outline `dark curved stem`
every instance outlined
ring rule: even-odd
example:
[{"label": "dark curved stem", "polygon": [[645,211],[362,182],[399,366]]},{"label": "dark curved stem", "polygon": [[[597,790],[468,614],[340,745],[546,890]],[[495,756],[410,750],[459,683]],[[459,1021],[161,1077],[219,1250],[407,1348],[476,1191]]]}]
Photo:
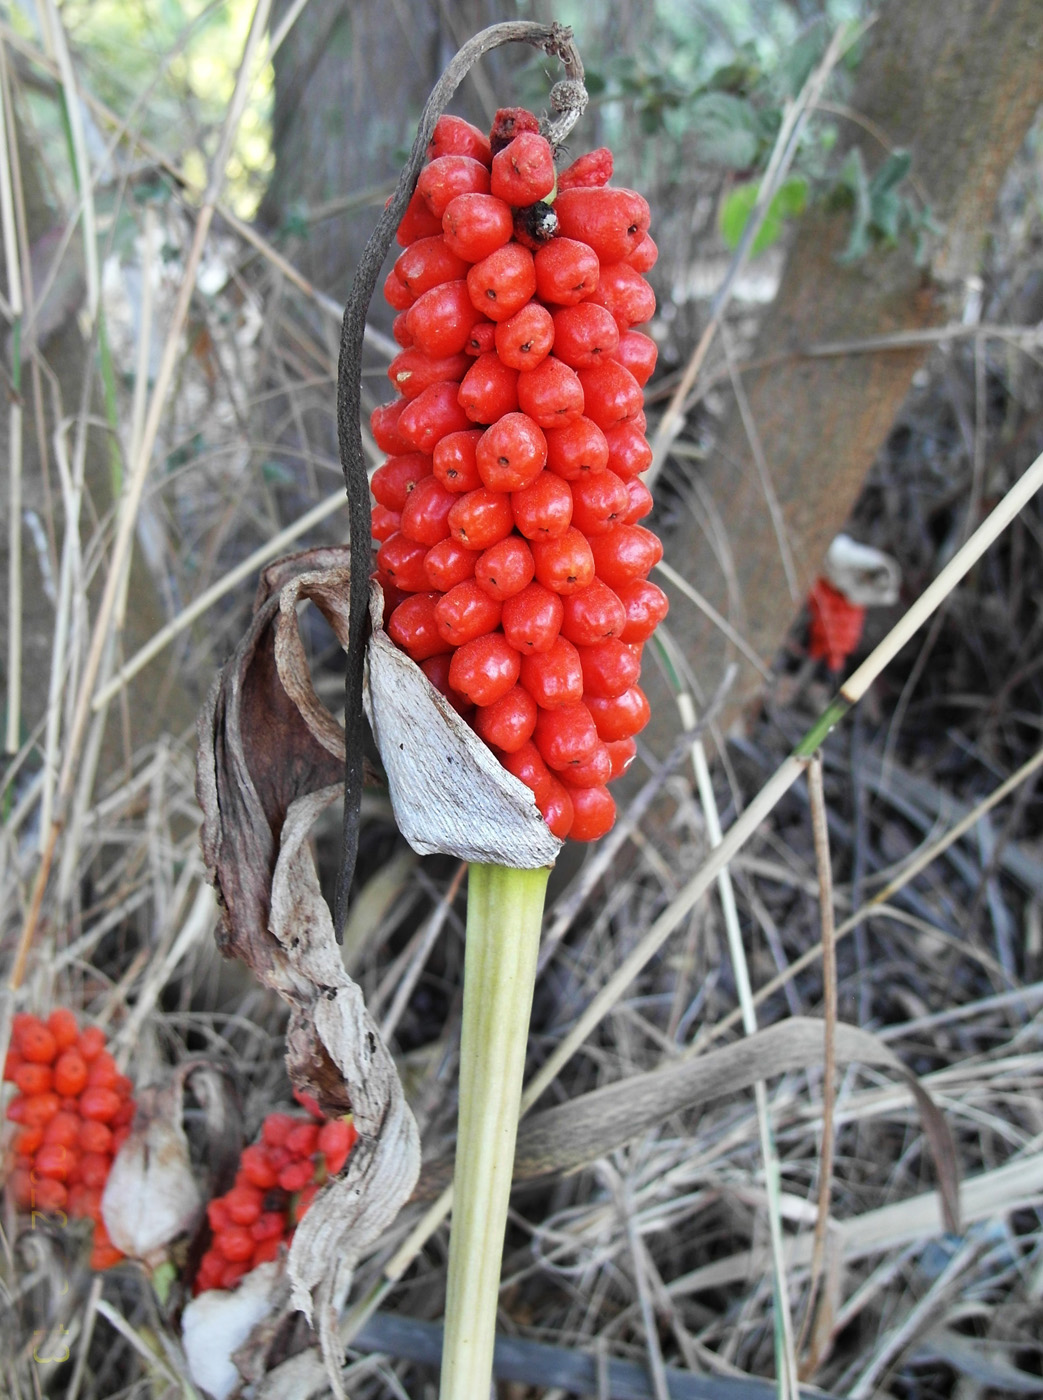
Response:
[{"label": "dark curved stem", "polygon": [[409,158],[394,192],[363,252],[343,316],[338,373],[337,417],[340,454],[349,504],[349,539],[352,564],[349,604],[350,633],[345,690],[346,762],[342,850],[335,897],[334,924],[340,939],[357,856],[362,785],[363,731],[362,695],[369,580],[368,562],[371,544],[369,494],[361,434],[361,356],[367,312],[382,264],[414,189],[435,124],[465,75],[484,54],[511,42],[525,42],[561,59],[568,81],[553,88],[550,99],[561,115],[546,125],[548,140],[559,145],[584,107],[583,66],[568,27],[527,22],[507,22],[484,29],[461,48],[437,82],[424,109]]}]

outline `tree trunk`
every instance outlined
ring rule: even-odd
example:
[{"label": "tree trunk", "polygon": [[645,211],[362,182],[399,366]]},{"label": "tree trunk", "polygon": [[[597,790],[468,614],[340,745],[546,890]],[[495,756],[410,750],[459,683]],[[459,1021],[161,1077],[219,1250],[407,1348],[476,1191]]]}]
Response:
[{"label": "tree trunk", "polygon": [[[851,105],[867,125],[850,124],[848,144],[860,148],[871,173],[885,153],[869,130],[882,130],[891,144],[911,151],[913,171],[944,234],[929,271],[915,265],[912,247],[880,248],[852,267],[839,264],[851,214],[812,211],[799,228],[778,295],[764,322],[750,359],[765,366],[742,376],[749,412],[764,453],[793,563],[794,589],[789,586],[771,513],[742,418],[734,409],[714,451],[700,474],[699,497],[710,505],[699,520],[688,517],[666,541],[667,554],[701,593],[739,629],[766,665],[771,663],[834,535],[842,529],[928,348],[804,358],[800,348],[816,343],[850,341],[941,325],[950,315],[963,278],[975,271],[999,185],[1043,98],[1043,65],[1040,61],[1041,7],[1037,0],[948,0],[888,0],[868,34]],[[741,680],[730,695],[729,719],[762,691],[763,680],[687,600],[673,593],[670,623],[706,695],[713,694],[728,660],[738,660]],[[662,693],[654,701],[656,748],[668,747],[674,708]]]}]

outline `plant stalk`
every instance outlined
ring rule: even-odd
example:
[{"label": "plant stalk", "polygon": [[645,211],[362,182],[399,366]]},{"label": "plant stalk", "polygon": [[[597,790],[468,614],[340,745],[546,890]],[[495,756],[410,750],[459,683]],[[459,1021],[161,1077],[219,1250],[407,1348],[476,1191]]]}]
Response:
[{"label": "plant stalk", "polygon": [[498,1291],[530,1016],[545,895],[550,869],[517,870],[495,865],[471,865],[469,873],[457,1143],[440,1400],[489,1400]]}]

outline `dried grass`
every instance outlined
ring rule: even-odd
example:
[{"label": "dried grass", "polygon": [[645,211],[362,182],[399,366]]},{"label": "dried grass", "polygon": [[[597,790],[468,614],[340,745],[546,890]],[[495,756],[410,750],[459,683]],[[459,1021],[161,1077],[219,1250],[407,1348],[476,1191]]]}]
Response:
[{"label": "dried grass", "polygon": [[[947,600],[928,633],[899,654],[850,722],[826,739],[824,786],[835,900],[838,1017],[875,1029],[939,1101],[955,1134],[962,1173],[962,1236],[946,1235],[911,1092],[877,1069],[842,1068],[832,1108],[817,1066],[681,1113],[578,1173],[517,1191],[504,1264],[500,1327],[507,1336],[595,1356],[608,1395],[609,1360],[641,1362],[657,1400],[688,1370],[705,1382],[775,1375],[778,1358],[829,1393],[978,1396],[1039,1388],[1043,1281],[1043,865],[1039,847],[1041,514],[1034,499]],[[139,159],[156,155],[128,128],[116,164],[103,164],[72,126],[84,221],[94,217],[100,192],[118,194],[135,231],[87,278],[86,309],[104,308],[114,364],[122,372],[112,444],[122,468],[121,492],[104,500],[85,488],[88,427],[97,406],[52,378],[45,345],[25,350],[26,414],[10,417],[11,509],[19,510],[18,435],[45,421],[52,506],[37,534],[55,593],[51,703],[45,715],[8,710],[9,768],[0,845],[5,978],[0,1041],[14,1009],[69,1004],[106,1027],[139,1080],[199,1052],[235,1069],[250,1126],[287,1097],[280,1007],[213,948],[215,916],[198,846],[190,731],[141,742],[135,688],[146,667],[166,666],[196,701],[244,626],[252,574],[289,544],[334,541],[340,500],[333,419],[335,304],[222,205],[222,162],[201,204],[178,178],[142,208],[134,202]],[[796,632],[762,719],[709,784],[697,751],[694,772],[641,753],[648,784],[610,857],[558,872],[535,1010],[528,1103],[555,1104],[708,1049],[754,1027],[823,1011],[821,868],[803,784],[765,784],[830,699],[822,677],[801,659]],[[939,331],[937,355],[868,483],[856,523],[860,536],[897,554],[915,598],[1040,449],[1041,366],[1024,287],[1038,265],[1038,222],[1003,219],[980,325]],[[0,1242],[0,1316],[5,1390],[13,1397],[189,1394],[174,1334],[141,1274],[89,1277],[74,1228],[21,1231],[7,1213]],[[355,973],[394,1047],[432,1158],[451,1146],[462,946],[459,867],[405,856],[379,797],[369,804],[359,871],[365,877],[350,945]],[[446,1238],[413,1206],[364,1268],[355,1295],[424,1322],[442,1315]],[[109,140],[114,126],[61,38],[59,10],[48,2],[54,45],[48,53],[1,25],[6,127],[33,79]],[[133,657],[122,654],[120,632],[131,544],[145,550],[169,618]],[[6,146],[0,190],[8,273],[4,318],[33,315],[16,276],[29,262],[18,172]],[[430,1366],[394,1357],[353,1361],[344,1377],[358,1397],[432,1394]],[[749,837],[716,879],[714,790],[726,839],[742,812]],[[7,598],[14,619],[33,560],[19,535]],[[336,664],[318,627],[312,636],[319,687],[335,694]],[[35,1365],[31,1351],[62,1336],[70,1367]],[[742,367],[706,358],[697,398]],[[1039,177],[1029,164],[1011,174],[1008,212]],[[103,758],[104,724],[124,732],[124,762]],[[548,1378],[538,1389],[511,1382],[510,1396],[572,1394]],[[9,623],[9,686],[18,676],[19,627]],[[318,853],[332,872],[335,832],[324,828]],[[870,617],[871,640],[880,642],[896,617]],[[363,388],[380,397],[378,358]],[[823,1167],[823,1137],[834,1142],[833,1172]],[[681,704],[678,735],[695,719]]]}]

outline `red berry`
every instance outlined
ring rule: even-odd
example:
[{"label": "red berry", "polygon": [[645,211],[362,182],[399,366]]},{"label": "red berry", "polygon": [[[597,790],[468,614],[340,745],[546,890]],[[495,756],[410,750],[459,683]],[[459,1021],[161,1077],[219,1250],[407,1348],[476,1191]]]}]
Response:
[{"label": "red berry", "polygon": [[586,415],[605,431],[631,419],[641,410],[643,399],[641,387],[627,369],[616,360],[607,360],[591,368],[580,370],[578,375],[584,397]]},{"label": "red berry", "polygon": [[399,530],[401,522],[401,513],[389,509],[381,505],[375,505],[371,512],[371,536],[373,540],[381,543]]},{"label": "red berry", "polygon": [[408,330],[408,311],[401,311],[394,319],[392,323],[392,335],[397,344],[404,349],[412,348],[414,344],[412,333]]},{"label": "red berry", "polygon": [[468,290],[475,308],[494,322],[505,321],[528,302],[536,291],[536,278],[532,253],[513,241],[498,249],[472,267],[467,274]]},{"label": "red berry", "polygon": [[109,1088],[91,1086],[84,1090],[79,1099],[81,1117],[105,1123],[111,1123],[120,1109],[122,1102],[119,1095]]},{"label": "red berry", "polygon": [[388,538],[381,546],[377,554],[377,561],[380,571],[398,587],[406,592],[425,592],[429,585],[423,566],[428,547],[408,539],[400,532]]},{"label": "red berry", "polygon": [[547,652],[523,655],[521,662],[520,682],[539,706],[547,710],[577,703],[583,695],[583,676],[579,651],[574,645],[559,635]]},{"label": "red berry", "polygon": [[574,814],[573,802],[569,790],[552,774],[549,778],[546,789],[541,799],[537,799],[537,804],[545,822],[553,834],[563,839],[569,836],[573,822]]},{"label": "red berry", "polygon": [[482,551],[503,539],[512,531],[514,520],[509,495],[481,487],[458,498],[449,513],[448,520],[452,536],[470,549]]},{"label": "red berry", "polygon": [[467,264],[448,247],[443,237],[439,235],[418,240],[400,254],[394,265],[394,271],[401,283],[406,287],[414,301],[433,287],[462,278],[466,275]]},{"label": "red berry", "polygon": [[244,1148],[240,1160],[240,1170],[246,1181],[262,1190],[269,1190],[277,1184],[278,1174],[270,1160],[268,1154],[263,1145],[258,1144]]},{"label": "red berry", "polygon": [[313,1163],[309,1160],[304,1161],[294,1160],[280,1169],[278,1180],[280,1187],[287,1192],[294,1193],[303,1190],[312,1179],[314,1171]]},{"label": "red berry", "polygon": [[443,216],[442,225],[447,246],[469,264],[477,263],[510,241],[513,229],[513,215],[510,206],[491,194],[470,193],[457,196],[448,205]]},{"label": "red berry", "polygon": [[617,697],[637,684],[640,673],[640,662],[625,642],[617,638],[611,638],[593,645],[582,647],[579,651],[582,669],[583,688],[587,694],[602,697]]},{"label": "red berry", "polygon": [[429,475],[417,481],[413,489],[408,495],[401,512],[401,533],[407,538],[430,547],[449,536],[448,513],[458,497],[446,489],[436,477]]},{"label": "red berry", "polygon": [[492,158],[489,138],[475,126],[460,117],[443,113],[438,119],[427,149],[427,159],[431,161],[448,154],[469,156],[488,166]]},{"label": "red berry", "polygon": [[562,780],[569,788],[603,786],[609,782],[613,776],[612,761],[608,746],[600,739],[590,757],[580,764],[571,765],[561,771]]},{"label": "red berry", "polygon": [[866,608],[852,603],[843,593],[836,589],[823,578],[818,578],[813,585],[809,597],[810,627],[808,655],[812,659],[825,658],[831,671],[837,672],[841,670],[851,652],[855,650],[861,638]]},{"label": "red berry", "polygon": [[398,422],[406,405],[401,399],[394,402],[376,407],[370,415],[370,428],[379,450],[391,454],[409,453],[412,446],[398,433]]},{"label": "red berry", "polygon": [[471,329],[479,315],[471,302],[465,281],[461,279],[447,282],[430,289],[417,298],[406,315],[406,329],[416,347],[429,356],[440,357],[455,355],[463,351],[469,340]]},{"label": "red berry", "polygon": [[439,632],[436,616],[436,605],[440,596],[438,592],[424,592],[411,595],[396,608],[389,621],[386,629],[391,639],[415,661],[419,662],[448,650],[449,646]]},{"label": "red berry", "polygon": [[111,1053],[106,1050],[100,1053],[90,1063],[88,1070],[88,1082],[91,1087],[96,1087],[116,1089],[119,1073],[117,1065]]},{"label": "red berry", "polygon": [[572,493],[568,484],[554,473],[543,471],[532,485],[512,493],[511,502],[516,527],[527,539],[538,540],[562,536],[569,528],[573,513]]},{"label": "red berry", "polygon": [[626,478],[625,487],[628,497],[628,506],[621,523],[635,524],[651,512],[654,504],[652,496],[644,482],[636,477]]},{"label": "red berry", "polygon": [[594,841],[606,834],[614,824],[616,813],[615,802],[605,786],[594,787],[572,788],[571,793],[574,815],[569,837],[581,841]]},{"label": "red berry", "polygon": [[607,698],[588,696],[586,702],[600,738],[607,742],[630,738],[644,728],[650,717],[650,710],[647,699],[640,687],[634,686],[617,698]]},{"label": "red berry", "polygon": [[470,427],[470,421],[458,400],[459,384],[448,380],[430,385],[415,399],[408,403],[398,422],[398,431],[418,451],[430,455],[439,440],[447,434]]},{"label": "red berry", "polygon": [[555,313],[553,320],[555,354],[565,363],[575,369],[589,368],[617,353],[620,343],[620,333],[614,317],[606,308],[591,301],[585,301],[577,305],[565,307]]},{"label": "red berry", "polygon": [[41,1126],[21,1128],[14,1138],[13,1143],[15,1153],[19,1156],[29,1157],[33,1156],[44,1141],[45,1128]]},{"label": "red berry", "polygon": [[250,1233],[253,1239],[258,1243],[273,1239],[279,1240],[285,1232],[286,1221],[283,1211],[267,1210],[262,1210],[250,1225]]},{"label": "red berry", "polygon": [[429,587],[441,593],[447,592],[456,585],[474,576],[476,565],[480,556],[478,552],[468,549],[457,540],[450,537],[433,546],[427,553],[424,560],[424,568]]},{"label": "red berry", "polygon": [[21,1025],[15,1046],[23,1060],[36,1064],[50,1065],[55,1058],[58,1049],[56,1037],[49,1028],[34,1018],[33,1023]]},{"label": "red berry", "polygon": [[626,261],[638,272],[645,273],[651,270],[658,258],[658,248],[654,241],[646,232],[633,251],[627,256]]},{"label": "red berry", "polygon": [[111,1159],[108,1154],[96,1153],[90,1153],[83,1156],[80,1163],[80,1180],[85,1187],[102,1190],[104,1188],[111,1165]]},{"label": "red berry", "polygon": [[357,1140],[358,1135],[353,1122],[337,1119],[326,1122],[319,1131],[318,1150],[324,1154],[327,1173],[332,1176],[338,1175]]},{"label": "red berry", "polygon": [[503,602],[521,592],[534,578],[535,566],[530,549],[525,542],[512,534],[482,553],[475,566],[474,576],[477,583],[492,599]]},{"label": "red berry", "polygon": [[454,709],[466,718],[473,710],[473,705],[467,698],[453,689],[449,683],[449,673],[452,657],[452,652],[445,652],[421,663],[421,669],[435,689],[440,692]]},{"label": "red berry", "polygon": [[627,488],[622,480],[609,470],[592,476],[588,475],[572,483],[573,510],[573,524],[589,537],[606,533],[620,522],[628,510],[630,502]]},{"label": "red berry", "polygon": [[[43,1127],[60,1111],[61,1103],[58,1095],[49,1091],[23,1097],[20,1101],[13,1102],[8,1106],[7,1117],[15,1121],[21,1121],[28,1127]],[[17,1118],[14,1110],[20,1106],[21,1111]],[[85,1116],[94,1116],[85,1112]],[[107,1093],[103,1090],[96,1092]]]},{"label": "red berry", "polygon": [[626,613],[626,623],[619,635],[625,643],[642,643],[650,638],[656,627],[666,616],[669,608],[669,602],[663,590],[649,580],[633,579],[620,584],[616,591]]},{"label": "red berry", "polygon": [[552,775],[534,743],[530,740],[521,745],[516,751],[504,754],[501,759],[503,767],[533,792],[537,805],[546,800],[551,791]]},{"label": "red berry", "polygon": [[497,324],[495,331],[495,343],[497,353],[504,364],[523,372],[532,369],[542,361],[550,351],[555,339],[555,323],[548,310],[537,303],[531,301],[508,319]]},{"label": "red berry", "polygon": [[662,557],[662,546],[657,536],[640,525],[619,525],[604,534],[596,536],[590,542],[597,576],[611,588],[635,578],[644,578]]},{"label": "red berry", "polygon": [[317,1148],[319,1125],[315,1122],[297,1122],[287,1136],[285,1145],[289,1151],[298,1157],[310,1158]]},{"label": "red berry", "polygon": [[584,414],[584,391],[577,373],[551,354],[530,371],[519,378],[517,389],[520,408],[545,429],[560,428]]},{"label": "red berry", "polygon": [[493,156],[490,187],[492,194],[514,207],[523,207],[545,199],[555,187],[555,174],[552,149],[547,139],[535,132],[522,132]]},{"label": "red berry", "polygon": [[466,354],[473,357],[495,350],[495,324],[492,320],[481,319],[473,327],[465,349]]},{"label": "red berry", "polygon": [[445,642],[457,647],[473,639],[494,631],[500,624],[501,603],[490,596],[475,580],[471,579],[456,585],[440,599],[434,607],[434,615],[439,635]]},{"label": "red berry", "polygon": [[22,1094],[29,1096],[51,1090],[53,1081],[53,1073],[50,1064],[36,1063],[27,1061],[20,1064],[14,1075],[14,1082]]},{"label": "red berry", "polygon": [[629,370],[640,386],[644,387],[654,371],[657,362],[658,348],[654,340],[639,331],[628,330],[620,339],[614,357]]},{"label": "red berry", "polygon": [[644,436],[643,429],[637,428],[636,419],[608,429],[604,434],[607,446],[609,468],[622,478],[629,478],[642,472],[651,464],[652,450]]},{"label": "red berry", "polygon": [[60,1054],[55,1064],[53,1077],[55,1090],[62,1096],[77,1097],[87,1085],[89,1075],[87,1063],[76,1049],[67,1049]]},{"label": "red berry", "polygon": [[47,1025],[55,1039],[59,1052],[70,1048],[76,1044],[78,1037],[78,1029],[76,1019],[73,1013],[68,1009],[59,1007],[52,1011],[48,1018]]},{"label": "red berry", "polygon": [[602,187],[608,183],[613,173],[613,156],[607,148],[601,147],[579,157],[558,176],[558,192],[568,189],[582,187]]},{"label": "red berry", "polygon": [[[109,1125],[100,1121],[86,1120],[81,1121],[77,1119],[78,1126],[77,1141],[83,1153],[112,1154],[113,1148],[113,1132]],[[67,1115],[59,1114],[58,1119]]]},{"label": "red berry", "polygon": [[598,734],[589,709],[583,702],[575,702],[553,709],[541,709],[538,715],[533,739],[540,754],[550,769],[559,770],[583,763],[590,758],[597,746]]},{"label": "red berry", "polygon": [[518,680],[521,658],[500,633],[491,633],[471,639],[456,650],[451,661],[449,676],[452,687],[477,705],[489,705],[504,696]]},{"label": "red berry", "polygon": [[518,371],[504,364],[495,352],[477,356],[461,382],[458,394],[459,402],[470,420],[477,423],[492,424],[505,415],[514,412],[518,407]]},{"label": "red berry", "polygon": [[476,733],[489,745],[509,753],[515,752],[531,738],[537,719],[537,703],[528,689],[521,684],[517,684],[498,700],[489,705],[477,707],[473,722]]},{"label": "red berry", "polygon": [[413,305],[414,295],[400,278],[394,267],[386,277],[383,286],[383,292],[386,302],[393,308],[401,313],[407,311]]},{"label": "red berry", "polygon": [[248,1229],[241,1225],[230,1224],[214,1236],[214,1248],[229,1262],[236,1263],[249,1260],[253,1254],[254,1242]]},{"label": "red berry", "polygon": [[39,1177],[37,1181],[31,1188],[35,1196],[34,1209],[42,1211],[58,1211],[63,1209],[67,1203],[68,1193],[66,1186],[55,1178]]},{"label": "red berry", "polygon": [[588,587],[594,579],[595,565],[590,543],[580,531],[570,526],[564,533],[556,537],[533,539],[531,544],[536,570],[536,579],[546,587],[559,594],[567,595]]},{"label": "red berry", "polygon": [[[466,372],[471,362],[468,354],[458,353],[434,357],[419,348],[404,350],[391,361],[387,373],[391,383],[405,399],[411,401],[432,385],[446,381],[458,381]],[[400,440],[405,441],[398,428],[399,414],[395,421],[395,434]],[[404,412],[405,405],[399,405]]]},{"label": "red berry", "polygon": [[589,418],[581,416],[565,426],[551,430],[547,435],[547,467],[565,480],[572,482],[585,475],[593,475],[605,471],[609,460],[609,447],[604,433]]},{"label": "red berry", "polygon": [[441,439],[435,447],[433,457],[433,472],[448,491],[459,495],[483,485],[476,462],[476,447],[483,435],[482,430],[473,428],[451,433]]},{"label": "red berry", "polygon": [[605,744],[611,763],[611,778],[614,779],[622,775],[630,766],[636,756],[636,744],[632,737],[620,740],[612,741]]},{"label": "red berry", "polygon": [[499,108],[495,114],[490,133],[490,145],[494,156],[522,132],[539,132],[539,123],[534,114],[521,107]]},{"label": "red berry", "polygon": [[401,512],[418,482],[431,475],[431,458],[423,454],[414,452],[390,458],[375,471],[371,479],[370,488],[375,499],[390,511]]},{"label": "red berry", "polygon": [[523,654],[541,653],[549,650],[560,632],[564,610],[561,598],[554,592],[537,582],[531,582],[520,592],[504,602],[501,619],[504,636],[510,645]]},{"label": "red berry", "polygon": [[490,189],[490,177],[488,168],[480,161],[466,155],[448,154],[436,158],[422,170],[417,183],[417,191],[433,214],[441,221],[450,202],[459,195],[470,193],[488,193]]},{"label": "red berry", "polygon": [[649,228],[650,214],[647,202],[635,192],[624,189],[573,188],[561,192],[555,202],[562,237],[579,240],[590,246],[602,264],[618,263],[634,251]]},{"label": "red berry", "polygon": [[541,428],[525,413],[509,412],[491,425],[482,436],[476,449],[476,465],[483,484],[491,490],[499,492],[519,490],[532,484],[540,474],[547,459],[547,440]]},{"label": "red berry", "polygon": [[656,302],[653,290],[644,278],[629,263],[621,262],[608,266],[602,265],[597,289],[591,295],[591,301],[607,309],[621,327],[627,327],[649,321],[654,314]]},{"label": "red berry", "polygon": [[597,288],[600,272],[598,257],[586,243],[567,237],[557,237],[536,252],[534,263],[535,289],[542,301],[558,306],[573,306],[586,299]]},{"label": "red berry", "polygon": [[432,212],[418,191],[415,189],[397,230],[396,239],[400,246],[406,247],[422,238],[436,235],[440,232],[441,222]]}]

